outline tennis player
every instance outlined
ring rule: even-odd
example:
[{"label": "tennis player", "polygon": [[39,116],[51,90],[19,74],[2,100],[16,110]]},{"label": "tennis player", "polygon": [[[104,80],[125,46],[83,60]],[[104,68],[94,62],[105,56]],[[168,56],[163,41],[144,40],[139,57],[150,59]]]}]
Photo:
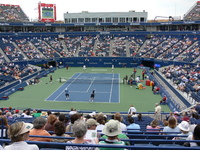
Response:
[{"label": "tennis player", "polygon": [[114,65],[112,63],[112,69],[111,67],[113,73],[114,69]]},{"label": "tennis player", "polygon": [[87,70],[86,65],[83,65],[83,72],[87,72]]},{"label": "tennis player", "polygon": [[66,100],[70,99],[69,98],[69,90],[66,88],[64,92],[65,92]]},{"label": "tennis player", "polygon": [[89,102],[92,101],[93,103],[94,99],[96,90],[94,89],[91,94],[89,101]]}]

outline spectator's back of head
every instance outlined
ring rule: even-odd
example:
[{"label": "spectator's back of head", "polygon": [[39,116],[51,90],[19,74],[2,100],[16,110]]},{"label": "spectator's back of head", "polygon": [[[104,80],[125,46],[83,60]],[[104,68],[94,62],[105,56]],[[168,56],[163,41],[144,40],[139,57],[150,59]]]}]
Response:
[{"label": "spectator's back of head", "polygon": [[87,126],[85,122],[86,121],[81,120],[83,119],[79,119],[75,121],[73,127],[73,132],[74,136],[79,138],[84,137],[87,131]]},{"label": "spectator's back of head", "polygon": [[33,122],[33,127],[36,129],[42,129],[45,125],[47,121],[46,120],[44,117],[37,117]]},{"label": "spectator's back of head", "polygon": [[[195,128],[193,134],[193,139],[196,140],[200,140],[200,124],[198,124]],[[200,146],[200,142],[196,142],[197,145]]]},{"label": "spectator's back of head", "polygon": [[59,121],[64,122],[65,122],[66,118],[64,114],[60,114],[59,117]]},{"label": "spectator's back of head", "polygon": [[128,121],[130,124],[134,123],[134,119],[135,118],[131,117],[129,119],[128,117]]},{"label": "spectator's back of head", "polygon": [[74,124],[74,122],[80,118],[79,114],[74,114],[70,116],[71,123]]},{"label": "spectator's back of head", "polygon": [[120,123],[122,120],[122,118],[120,113],[115,113],[114,118],[114,119],[119,121]]},{"label": "spectator's back of head", "polygon": [[56,135],[59,136],[63,135],[65,133],[65,129],[66,129],[64,124],[62,124],[64,123],[59,121],[55,123],[54,126],[55,127],[54,130]]},{"label": "spectator's back of head", "polygon": [[168,126],[171,128],[175,128],[177,125],[177,119],[176,118],[172,116],[172,117],[169,118],[168,122]]}]

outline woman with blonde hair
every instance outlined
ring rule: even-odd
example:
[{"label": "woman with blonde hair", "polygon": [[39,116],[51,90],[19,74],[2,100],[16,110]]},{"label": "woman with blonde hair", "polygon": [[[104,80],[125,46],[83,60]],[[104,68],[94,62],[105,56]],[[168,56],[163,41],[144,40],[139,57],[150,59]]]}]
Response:
[{"label": "woman with blonde hair", "polygon": [[159,130],[160,128],[158,120],[154,119],[150,124],[151,125],[147,125],[146,129],[150,129],[146,131],[150,132],[148,131],[153,132],[156,131],[154,132],[158,131],[157,132],[161,130]]},{"label": "woman with blonde hair", "polygon": [[171,133],[164,133],[167,134],[179,134],[177,133],[172,133],[175,132],[180,132],[180,129],[177,125],[177,119],[175,117],[171,116],[168,120],[168,126],[164,127],[163,132],[173,132]]}]

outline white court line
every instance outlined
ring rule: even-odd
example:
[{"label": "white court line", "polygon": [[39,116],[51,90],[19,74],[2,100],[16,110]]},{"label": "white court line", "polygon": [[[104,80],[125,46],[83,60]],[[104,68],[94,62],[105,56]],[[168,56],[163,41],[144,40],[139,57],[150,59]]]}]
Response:
[{"label": "white court line", "polygon": [[119,87],[118,92],[119,90],[118,95],[118,103],[120,103],[120,84],[121,80],[120,82],[121,77],[120,79],[120,74],[118,74],[119,78],[118,89]]},{"label": "white court line", "polygon": [[111,103],[111,99],[112,95],[113,85],[114,74],[113,72],[112,78],[112,82],[111,86],[110,93],[109,103]]},{"label": "white court line", "polygon": [[95,78],[96,77],[94,77],[89,86],[87,90],[85,91],[88,92],[90,88],[91,87],[93,82],[94,82]]},{"label": "white court line", "polygon": [[[77,77],[73,79],[73,81],[69,84],[68,85],[66,88],[68,88],[79,76],[83,73],[80,73]],[[61,92],[60,93],[54,100],[54,101],[62,94],[65,89]]]},{"label": "white court line", "polygon": [[[70,91],[70,93],[74,93],[72,92],[77,93],[86,93],[88,91]],[[97,93],[111,93],[109,92],[94,92]]]}]

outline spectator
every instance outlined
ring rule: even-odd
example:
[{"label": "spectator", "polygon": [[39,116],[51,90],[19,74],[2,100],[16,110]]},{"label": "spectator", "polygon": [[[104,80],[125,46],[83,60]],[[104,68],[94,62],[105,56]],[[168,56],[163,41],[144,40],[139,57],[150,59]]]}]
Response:
[{"label": "spectator", "polygon": [[71,108],[71,112],[70,110],[69,115],[72,115],[78,113],[76,110],[76,109]]},{"label": "spectator", "polygon": [[118,120],[120,123],[120,125],[122,132],[125,131],[127,131],[126,125],[123,123],[122,124],[122,119],[124,118],[122,118],[120,113],[115,113],[114,118],[114,120]]},{"label": "spectator", "polygon": [[[3,131],[3,137],[7,137],[7,133],[6,132],[9,127],[10,127],[8,123],[8,120],[5,116],[1,115],[0,114],[0,119],[3,119],[1,120],[0,121],[0,133]],[[2,123],[3,121],[3,125],[4,125],[2,130]],[[0,134],[0,135],[1,135],[2,134]]]},{"label": "spectator", "polygon": [[13,118],[20,117],[22,116],[19,114],[19,110],[18,109],[14,111],[16,112],[13,114]]},{"label": "spectator", "polygon": [[151,125],[147,125],[146,129],[150,129],[146,131],[148,131],[152,132],[157,131],[161,131],[159,130],[160,128],[158,120],[154,119],[150,124]]},{"label": "spectator", "polygon": [[[164,127],[163,132],[171,132],[169,133],[163,133],[166,134],[179,134],[176,132],[180,132],[180,129],[177,125],[177,119],[174,117],[170,117],[168,120],[168,126]],[[175,133],[172,133],[173,132]]]},{"label": "spectator", "polygon": [[[55,123],[54,126],[55,126],[54,129],[55,134],[51,135],[53,136],[66,137],[70,137],[70,135],[66,134],[65,135],[66,129],[64,124],[62,124],[64,123],[59,121]],[[58,139],[54,138],[56,139],[52,139],[52,142],[58,142],[65,143],[70,140],[68,139]]]},{"label": "spectator", "polygon": [[[200,140],[200,133],[199,135],[200,131],[200,125],[197,125],[194,130],[193,135],[189,135],[186,139],[187,140]],[[200,142],[190,142],[188,143],[188,142],[183,144],[186,146],[191,147],[200,146]]]},{"label": "spectator", "polygon": [[[45,136],[52,136],[44,129],[45,127],[46,122],[47,122],[45,118],[41,117],[37,117],[33,122],[33,128],[30,132],[30,135]],[[31,137],[27,140],[32,141],[38,141],[51,142],[51,139],[49,138]]]},{"label": "spectator", "polygon": [[160,102],[160,104],[166,104],[166,103],[167,98],[165,94],[164,96]]},{"label": "spectator", "polygon": [[25,116],[23,117],[26,118],[33,118],[33,117],[30,113],[30,111],[27,111]]},{"label": "spectator", "polygon": [[87,126],[87,130],[86,137],[85,136],[86,140],[89,140],[93,143],[95,143],[95,138],[100,138],[101,136],[99,132],[97,132],[96,128],[99,123],[94,119],[92,117],[90,120],[89,118],[86,122]]},{"label": "spectator", "polygon": [[3,149],[8,150],[18,149],[25,150],[39,150],[38,146],[34,144],[28,144],[24,141],[28,140],[29,136],[29,131],[32,129],[33,125],[29,123],[19,122],[15,122],[17,123],[12,124],[9,129],[8,132],[9,138],[11,139],[12,143],[11,145],[5,146],[5,148]]},{"label": "spectator", "polygon": [[[103,127],[103,131],[102,131],[104,135],[108,136],[107,137],[105,141],[100,141],[99,144],[102,145],[125,145],[125,143],[124,142],[119,140],[118,135],[121,134],[122,134],[121,128],[119,122],[116,120],[111,120],[113,119],[109,120],[110,121],[106,123],[104,129]],[[109,148],[107,148],[98,148],[101,150],[105,150]],[[124,148],[120,149],[122,148],[118,149],[120,148],[116,148],[114,149],[121,150],[123,149],[124,150]]]},{"label": "spectator", "polygon": [[45,126],[45,130],[48,131],[54,131],[55,129],[53,128],[55,128],[54,124],[55,124],[57,120],[57,116],[52,114],[48,116],[47,120],[47,124]]},{"label": "spectator", "polygon": [[[73,143],[76,144],[92,144],[84,140],[84,137],[87,131],[87,126],[85,122],[83,120],[79,119],[76,121],[75,122],[73,126],[73,133],[75,137],[75,139],[71,141],[66,142],[71,144]],[[66,146],[65,150],[73,150],[77,149],[90,150],[95,150],[95,147],[84,147],[70,146]],[[98,139],[96,139],[95,142],[95,144],[98,144]]]},{"label": "spectator", "polygon": [[79,114],[75,114],[71,115],[70,119],[71,121],[69,125],[67,125],[66,130],[66,132],[73,132],[73,125],[76,120],[80,119],[80,118]]},{"label": "spectator", "polygon": [[[181,134],[177,134],[180,135],[188,135],[186,136],[192,135],[192,132],[190,132],[190,126],[188,122],[187,121],[183,121],[177,126],[180,128]],[[173,139],[178,140],[186,140],[187,137],[176,137]]]},{"label": "spectator", "polygon": [[130,107],[128,111],[128,114],[132,114],[137,112],[136,108],[132,105],[130,105]]},{"label": "spectator", "polygon": [[33,117],[40,117],[42,112],[41,110],[37,110],[37,112],[33,114]]},{"label": "spectator", "polygon": [[127,126],[127,131],[132,131],[139,132],[140,130],[140,125],[134,123],[134,118],[130,117],[129,119],[128,117],[128,121],[130,124],[131,125]]},{"label": "spectator", "polygon": [[105,125],[106,121],[102,113],[100,113],[99,115],[98,113],[97,119],[97,123],[98,121],[99,125],[98,124],[96,129],[97,131],[102,133],[102,131]]}]

